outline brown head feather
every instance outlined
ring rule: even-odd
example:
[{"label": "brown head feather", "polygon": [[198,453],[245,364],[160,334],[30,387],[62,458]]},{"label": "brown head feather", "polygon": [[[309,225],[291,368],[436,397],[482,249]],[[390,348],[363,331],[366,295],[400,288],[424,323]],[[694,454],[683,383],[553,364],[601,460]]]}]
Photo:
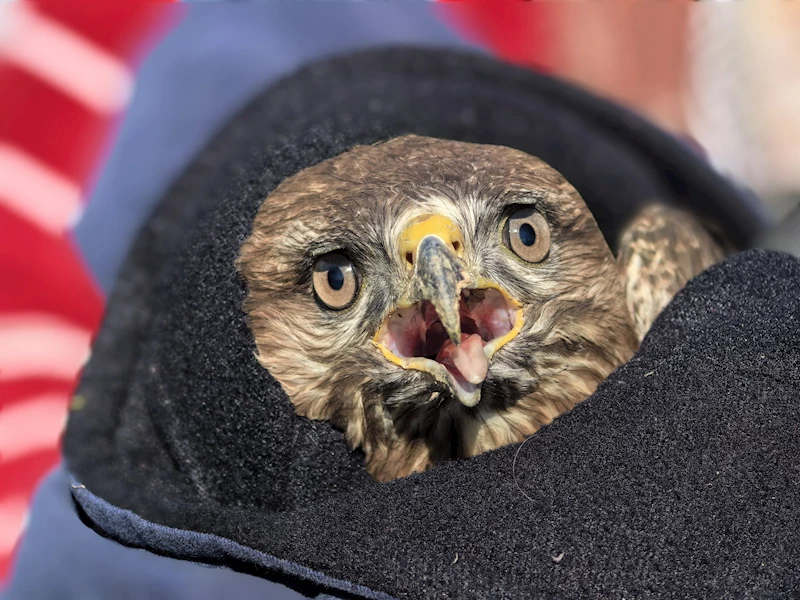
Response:
[{"label": "brown head feather", "polygon": [[[259,362],[280,382],[299,414],[314,419],[327,419],[344,431],[350,447],[363,447],[369,472],[379,481],[400,477],[453,457],[466,457],[521,440],[592,393],[599,383],[634,353],[638,343],[615,260],[583,199],[559,173],[537,158],[509,148],[407,136],[373,146],[363,146],[309,168],[284,181],[262,204],[237,264],[249,287],[245,308],[256,341]],[[467,408],[453,399],[447,387],[425,372],[404,369],[388,361],[371,341],[382,321],[409,285],[409,274],[398,252],[398,235],[410,219],[424,213],[440,213],[451,219],[464,235],[464,261],[473,275],[493,280],[522,303],[525,320],[521,332],[494,355],[478,406]],[[503,245],[500,227],[510,205],[533,204],[546,219],[552,233],[548,259],[534,265],[522,262]],[[361,290],[352,305],[341,311],[328,310],[314,295],[311,274],[315,257],[336,250],[346,252],[361,275]]]}]

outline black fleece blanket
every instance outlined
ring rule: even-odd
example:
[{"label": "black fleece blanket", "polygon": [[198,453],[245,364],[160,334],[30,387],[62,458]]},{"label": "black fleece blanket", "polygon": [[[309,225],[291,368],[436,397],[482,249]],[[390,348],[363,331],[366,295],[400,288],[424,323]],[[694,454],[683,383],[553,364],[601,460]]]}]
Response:
[{"label": "black fleece blanket", "polygon": [[[177,184],[142,233],[121,275],[81,384],[65,438],[66,463],[76,479],[87,522],[103,534],[163,554],[216,563],[282,580],[310,593],[326,590],[352,596],[503,598],[785,595],[798,587],[798,432],[800,264],[791,257],[757,251],[737,256],[697,278],[657,322],[638,355],[615,374],[590,399],[524,443],[388,484],[376,484],[365,474],[361,453],[347,451],[341,434],[330,426],[297,417],[282,390],[253,359],[253,343],[241,309],[245,290],[232,265],[260,202],[284,177],[353,146],[410,133],[514,146],[546,159],[578,187],[612,243],[621,222],[637,206],[654,198],[687,203],[716,222],[734,243],[743,244],[758,228],[758,215],[739,193],[676,141],[632,115],[553,80],[500,65],[484,58],[434,51],[396,50],[360,54],[315,65],[266,93],[225,129]],[[256,552],[240,554],[150,534],[156,525],[219,536]],[[121,529],[112,513],[92,505],[98,498],[144,517]]]}]

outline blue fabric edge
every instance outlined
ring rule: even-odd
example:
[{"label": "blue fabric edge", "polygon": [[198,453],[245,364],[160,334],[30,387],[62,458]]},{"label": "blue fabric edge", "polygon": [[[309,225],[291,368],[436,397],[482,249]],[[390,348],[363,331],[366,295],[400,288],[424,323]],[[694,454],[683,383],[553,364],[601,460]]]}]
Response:
[{"label": "blue fabric edge", "polygon": [[319,586],[326,590],[321,592],[337,591],[375,600],[396,600],[393,596],[372,590],[365,586],[334,578],[300,564],[273,556],[217,535],[173,528],[148,521],[132,511],[115,506],[92,493],[71,474],[69,474],[71,492],[74,499],[92,523],[111,538],[123,544],[180,559],[217,565],[225,564],[225,559],[231,559],[256,566]]}]

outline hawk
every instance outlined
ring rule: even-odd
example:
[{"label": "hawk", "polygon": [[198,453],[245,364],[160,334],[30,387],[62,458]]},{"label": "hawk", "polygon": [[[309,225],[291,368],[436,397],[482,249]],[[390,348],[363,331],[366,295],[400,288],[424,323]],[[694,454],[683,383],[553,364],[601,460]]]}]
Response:
[{"label": "hawk", "polygon": [[645,208],[624,228],[616,258],[583,199],[561,174],[539,159],[516,149],[405,135],[373,146],[359,146],[286,179],[262,203],[236,263],[249,288],[244,307],[254,337],[258,361],[278,380],[301,417],[328,421],[342,430],[349,447],[363,449],[367,470],[378,482],[403,477],[449,459],[467,457],[522,440],[593,393],[598,384],[632,356],[655,317],[690,278],[723,257],[720,246],[692,215],[657,203]]}]

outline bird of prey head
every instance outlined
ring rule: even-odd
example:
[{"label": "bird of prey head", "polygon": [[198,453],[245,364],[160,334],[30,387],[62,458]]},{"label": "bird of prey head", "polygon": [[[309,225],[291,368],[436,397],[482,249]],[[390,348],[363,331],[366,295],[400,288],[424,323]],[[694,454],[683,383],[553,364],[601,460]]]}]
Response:
[{"label": "bird of prey head", "polygon": [[616,261],[583,198],[559,173],[539,159],[510,148],[408,136],[375,145],[361,146],[300,172],[281,183],[262,204],[237,262],[249,288],[245,309],[256,343],[258,360],[281,384],[300,416],[329,420],[343,431],[350,448],[363,447],[370,475],[381,481],[401,477],[447,459],[470,456],[520,440],[588,396],[610,372],[630,358],[639,342]]}]

